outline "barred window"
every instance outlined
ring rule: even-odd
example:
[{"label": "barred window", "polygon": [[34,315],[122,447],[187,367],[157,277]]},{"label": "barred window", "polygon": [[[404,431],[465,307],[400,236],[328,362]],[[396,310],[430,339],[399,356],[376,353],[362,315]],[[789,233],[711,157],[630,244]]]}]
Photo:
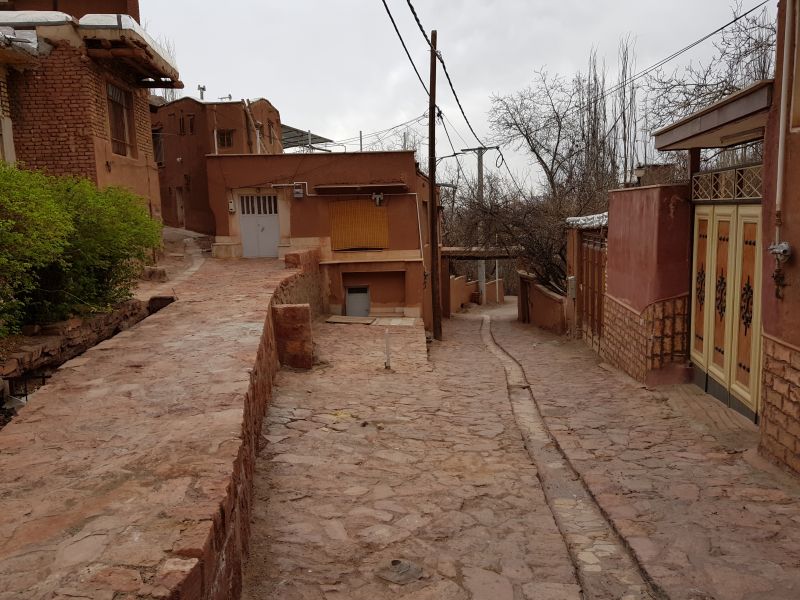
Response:
[{"label": "barred window", "polygon": [[133,146],[133,129],[132,100],[131,93],[123,90],[113,84],[107,83],[107,92],[112,150],[115,154],[126,156],[132,154]]}]

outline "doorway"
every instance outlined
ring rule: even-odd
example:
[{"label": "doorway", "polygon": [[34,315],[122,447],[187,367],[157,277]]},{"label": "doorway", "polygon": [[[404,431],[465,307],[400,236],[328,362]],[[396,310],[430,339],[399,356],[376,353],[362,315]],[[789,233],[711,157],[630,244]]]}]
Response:
[{"label": "doorway", "polygon": [[183,191],[183,187],[176,187],[175,190],[175,200],[176,214],[177,226],[180,228],[185,228],[185,211]]},{"label": "doorway", "polygon": [[255,195],[243,195],[239,197],[240,227],[243,251],[243,256],[247,258],[266,257],[279,257],[280,228],[277,196]]},{"label": "doorway", "polygon": [[358,287],[348,287],[346,290],[346,302],[345,311],[347,316],[364,317],[368,317],[370,313],[370,302],[369,287],[364,286]]},{"label": "doorway", "polygon": [[696,382],[708,392],[754,421],[758,420],[761,371],[761,225],[761,207],[757,205],[697,205],[694,218],[691,359],[696,371]]}]

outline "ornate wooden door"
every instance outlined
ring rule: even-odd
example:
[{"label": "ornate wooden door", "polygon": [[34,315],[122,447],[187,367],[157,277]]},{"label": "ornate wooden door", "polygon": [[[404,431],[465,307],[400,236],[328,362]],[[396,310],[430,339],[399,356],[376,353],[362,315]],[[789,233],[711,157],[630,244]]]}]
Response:
[{"label": "ornate wooden door", "polygon": [[734,285],[732,311],[732,343],[730,367],[730,392],[757,415],[759,394],[761,349],[760,305],[761,279],[761,229],[760,224],[761,208],[757,206],[740,206],[737,210],[736,228],[735,277],[731,280]]},{"label": "ornate wooden door", "polygon": [[734,286],[731,281],[735,272],[735,228],[736,206],[716,206],[713,210],[711,240],[711,268],[709,272],[710,303],[706,305],[708,341],[708,357],[707,372],[720,384],[728,388],[731,356],[730,350],[732,317],[731,307],[734,299]]},{"label": "ornate wooden door", "polygon": [[[760,207],[751,205],[723,206],[699,205],[695,207],[693,258],[692,321],[691,330],[691,358],[694,365],[709,376],[706,389],[716,395],[721,394],[729,405],[739,408],[735,400],[758,415],[761,349],[760,309],[761,255]],[[712,392],[711,380],[717,384]]]},{"label": "ornate wooden door", "polygon": [[706,306],[712,297],[709,281],[712,277],[710,269],[712,244],[709,244],[709,237],[712,227],[713,207],[705,206],[698,206],[695,211],[694,224],[693,261],[693,277],[691,331],[691,358],[695,365],[699,366],[703,371],[707,371],[709,342],[707,334],[707,321]]}]

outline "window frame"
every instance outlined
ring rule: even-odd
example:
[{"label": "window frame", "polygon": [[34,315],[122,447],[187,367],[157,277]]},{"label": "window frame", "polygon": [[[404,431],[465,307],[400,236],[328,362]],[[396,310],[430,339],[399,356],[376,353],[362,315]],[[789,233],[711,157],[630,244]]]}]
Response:
[{"label": "window frame", "polygon": [[134,110],[134,100],[133,93],[129,90],[112,81],[106,81],[106,97],[108,114],[109,136],[113,153],[120,156],[136,157],[136,134]]},{"label": "window frame", "polygon": [[235,131],[234,129],[218,129],[216,133],[217,139],[217,144],[218,148],[223,149],[228,149],[233,148],[234,144],[233,138]]}]

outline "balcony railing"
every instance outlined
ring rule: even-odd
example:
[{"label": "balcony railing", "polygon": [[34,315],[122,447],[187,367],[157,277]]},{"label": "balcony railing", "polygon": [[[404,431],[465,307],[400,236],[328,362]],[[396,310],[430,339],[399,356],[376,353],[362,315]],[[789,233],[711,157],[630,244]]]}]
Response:
[{"label": "balcony railing", "polygon": [[763,165],[757,164],[748,166],[698,173],[693,176],[692,187],[692,197],[694,201],[760,202],[763,195]]}]

